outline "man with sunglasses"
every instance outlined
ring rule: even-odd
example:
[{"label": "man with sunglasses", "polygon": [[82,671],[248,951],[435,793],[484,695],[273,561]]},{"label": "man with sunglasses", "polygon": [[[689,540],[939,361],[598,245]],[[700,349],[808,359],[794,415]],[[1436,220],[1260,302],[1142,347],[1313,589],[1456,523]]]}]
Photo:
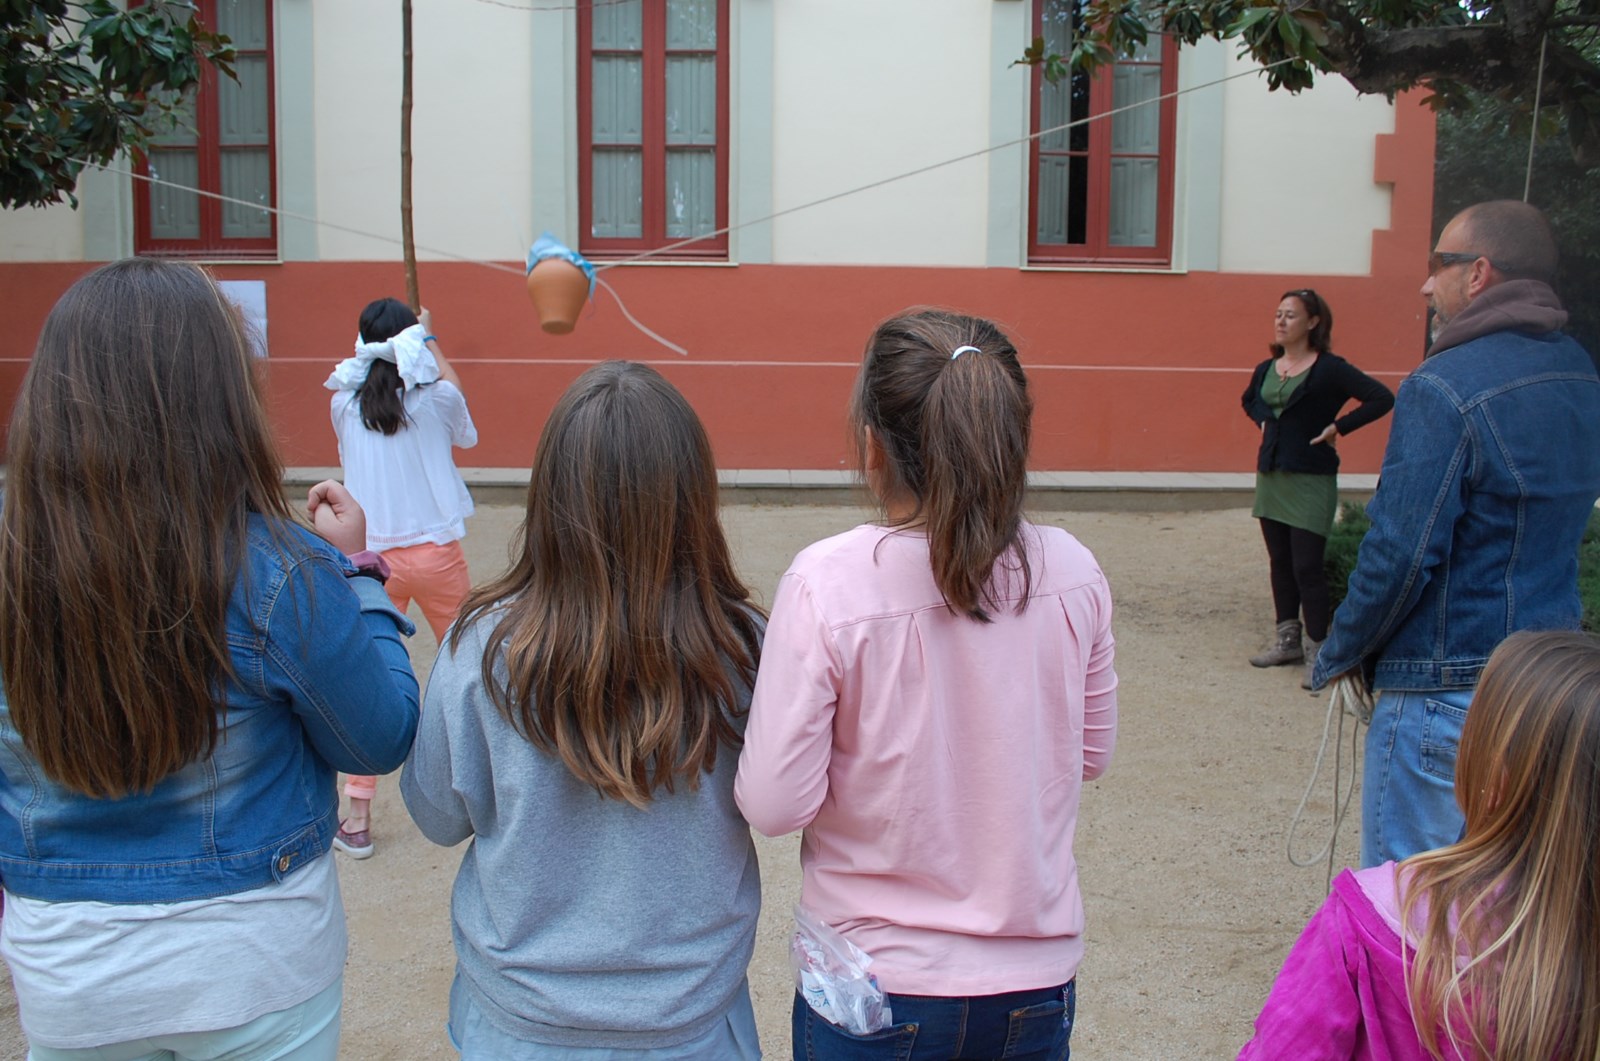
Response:
[{"label": "man with sunglasses", "polygon": [[1378,695],[1366,745],[1361,862],[1368,867],[1457,841],[1464,823],[1454,798],[1454,769],[1460,732],[1483,665],[1500,640],[1519,629],[1577,628],[1581,617],[1576,562],[1577,547],[1600,492],[1600,377],[1588,352],[1560,331],[1568,317],[1552,287],[1557,265],[1556,240],[1542,212],[1519,201],[1477,203],[1454,217],[1439,236],[1422,291],[1434,313],[1432,341],[1423,363],[1399,387],[1379,485],[1368,512],[1373,520],[1311,679],[1318,689],[1340,674],[1362,675]]}]

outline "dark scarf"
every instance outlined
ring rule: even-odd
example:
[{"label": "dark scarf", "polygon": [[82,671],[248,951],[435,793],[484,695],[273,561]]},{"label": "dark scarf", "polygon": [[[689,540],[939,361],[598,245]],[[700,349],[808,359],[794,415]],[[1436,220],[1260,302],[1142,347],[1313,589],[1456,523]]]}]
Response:
[{"label": "dark scarf", "polygon": [[1470,301],[1466,307],[1441,330],[1426,353],[1428,357],[1486,335],[1506,331],[1514,331],[1532,335],[1540,335],[1559,330],[1565,325],[1568,315],[1553,289],[1542,280],[1516,279],[1495,284]]}]

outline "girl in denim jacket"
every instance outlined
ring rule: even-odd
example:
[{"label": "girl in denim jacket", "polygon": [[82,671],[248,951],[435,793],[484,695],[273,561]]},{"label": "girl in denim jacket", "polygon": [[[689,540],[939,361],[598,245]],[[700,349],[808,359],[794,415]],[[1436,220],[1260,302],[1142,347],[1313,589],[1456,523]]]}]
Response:
[{"label": "girl in denim jacket", "polygon": [[33,1059],[238,1057],[332,1060],[337,1054],[346,929],[330,847],[336,823],[335,771],[383,773],[401,762],[415,733],[418,689],[399,635],[412,630],[383,594],[380,564],[364,565],[364,514],[338,483],[319,483],[308,500],[321,539],[292,523],[242,321],[204,271],[190,264],[135,258],[100,268],[72,285],[48,316],[10,424],[8,481],[0,523],[0,868],[7,903],[0,935]]}]

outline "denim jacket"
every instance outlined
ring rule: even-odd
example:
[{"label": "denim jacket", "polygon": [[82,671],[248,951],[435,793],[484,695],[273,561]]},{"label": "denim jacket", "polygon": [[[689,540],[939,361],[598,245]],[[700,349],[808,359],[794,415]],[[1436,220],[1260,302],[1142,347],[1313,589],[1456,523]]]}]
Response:
[{"label": "denim jacket", "polygon": [[90,900],[117,903],[171,902],[238,893],[280,880],[330,850],[337,812],[336,770],[365,775],[389,772],[404,762],[418,723],[418,686],[399,635],[415,630],[392,606],[378,580],[349,576],[355,569],[333,546],[297,527],[283,527],[277,542],[263,517],[250,516],[246,558],[228,608],[225,627],[233,666],[213,752],[170,775],[148,792],[111,800],[88,797],[48,779],[24,746],[0,694],[0,882],[12,893],[49,901]]},{"label": "denim jacket", "polygon": [[1600,382],[1594,363],[1580,345],[1556,331],[1538,335],[1500,330],[1431,356],[1401,384],[1377,492],[1367,510],[1373,525],[1361,544],[1355,571],[1315,667],[1314,685],[1362,665],[1375,688],[1393,691],[1474,688],[1490,653],[1506,635],[1522,629],[1576,628],[1582,613],[1577,588],[1577,548],[1600,491]]}]

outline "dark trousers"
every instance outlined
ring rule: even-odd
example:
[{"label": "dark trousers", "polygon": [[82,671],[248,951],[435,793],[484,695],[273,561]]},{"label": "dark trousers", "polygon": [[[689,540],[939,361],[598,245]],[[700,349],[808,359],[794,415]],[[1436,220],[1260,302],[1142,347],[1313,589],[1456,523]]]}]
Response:
[{"label": "dark trousers", "polygon": [[1273,520],[1263,518],[1259,520],[1269,557],[1271,583],[1277,623],[1300,618],[1303,609],[1305,634],[1311,640],[1320,642],[1326,638],[1331,611],[1329,590],[1324,569],[1326,537]]},{"label": "dark trousers", "polygon": [[1071,1035],[1076,1005],[1075,980],[1059,986],[997,995],[954,998],[888,994],[893,1026],[867,1036],[854,1036],[817,1015],[797,992],[792,1012],[793,1055],[796,1061],[1069,1061]]}]

